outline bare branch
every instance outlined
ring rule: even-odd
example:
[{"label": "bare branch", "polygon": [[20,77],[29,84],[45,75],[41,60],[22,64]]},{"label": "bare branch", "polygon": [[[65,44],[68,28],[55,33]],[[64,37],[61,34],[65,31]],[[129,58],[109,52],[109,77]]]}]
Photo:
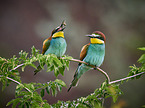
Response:
[{"label": "bare branch", "polygon": [[15,68],[10,70],[10,72],[13,70],[15,70],[20,67],[24,65],[25,64],[21,64],[15,67]]},{"label": "bare branch", "polygon": [[142,72],[131,76],[120,79],[118,80],[112,81],[108,84],[112,84],[116,83],[127,80],[128,79],[130,79],[140,75],[144,74],[145,72]]},{"label": "bare branch", "polygon": [[101,72],[103,74],[104,74],[107,80],[107,84],[111,83],[110,82],[110,79],[107,73],[101,69],[102,68],[97,67],[97,70]]}]

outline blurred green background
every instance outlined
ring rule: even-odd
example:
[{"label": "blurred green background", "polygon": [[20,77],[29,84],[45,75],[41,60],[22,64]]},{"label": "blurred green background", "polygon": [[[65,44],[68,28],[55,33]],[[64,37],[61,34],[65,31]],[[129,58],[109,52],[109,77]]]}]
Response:
[{"label": "blurred green background", "polygon": [[[85,37],[86,34],[89,34],[96,30],[102,31],[106,36],[106,53],[105,60],[101,68],[107,72],[112,80],[113,80],[125,77],[129,71],[129,66],[134,64],[141,65],[136,62],[140,56],[143,52],[136,48],[145,46],[145,0],[0,0],[0,56],[7,58],[11,58],[13,55],[17,55],[20,50],[31,52],[31,47],[34,45],[36,48],[41,50],[43,40],[49,37],[52,30],[60,24],[62,20],[66,20],[67,26],[65,30],[65,37],[68,45],[66,54],[78,59],[81,48],[83,45],[89,42],[89,38]],[[99,88],[101,84],[105,79],[105,78],[100,72],[96,71],[87,71],[81,78],[79,82],[78,87],[74,88],[68,93],[67,88],[63,88],[62,92],[58,93],[58,97],[52,97],[47,95],[43,97],[51,104],[55,103],[58,100],[64,100],[62,101],[72,100],[82,96],[86,96],[91,93],[97,88]],[[121,90],[125,93],[118,99],[117,104],[120,106],[125,106],[125,108],[138,108],[145,104],[145,76],[142,76],[140,79],[127,82],[120,86]],[[25,72],[21,72],[22,81],[26,83],[33,82],[45,82],[56,79],[53,72],[46,73],[45,70],[39,73],[35,76],[33,76],[34,69],[30,67],[26,67]],[[16,84],[12,84],[3,91],[1,91],[1,84],[0,87],[0,107],[5,108],[6,103],[15,97],[15,93],[14,93]],[[59,78],[65,81],[68,87],[72,80],[75,71],[77,67],[77,63],[71,62],[69,71],[66,70],[64,76],[59,75],[58,79]],[[107,98],[105,102],[105,107],[108,108],[112,105],[114,105],[111,98]]]}]

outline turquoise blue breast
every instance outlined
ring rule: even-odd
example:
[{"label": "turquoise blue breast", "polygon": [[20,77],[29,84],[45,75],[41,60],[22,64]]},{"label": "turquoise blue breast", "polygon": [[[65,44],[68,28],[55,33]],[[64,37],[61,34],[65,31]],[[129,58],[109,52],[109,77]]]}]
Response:
[{"label": "turquoise blue breast", "polygon": [[[94,65],[100,67],[101,64],[103,63],[105,54],[105,44],[90,44],[88,48],[87,54],[85,58],[82,60],[92,65]],[[80,78],[82,74],[91,69],[91,67],[84,64],[82,64],[78,67],[77,78]]]},{"label": "turquoise blue breast", "polygon": [[105,54],[105,44],[90,44],[88,48],[87,54],[83,61],[84,61],[92,65],[98,66],[98,67],[103,63]]},{"label": "turquoise blue breast", "polygon": [[61,37],[56,37],[58,38],[52,38],[51,43],[50,41],[50,45],[48,49],[45,53],[46,55],[52,53],[50,54],[54,54],[58,57],[61,57],[63,54],[64,56],[64,54],[66,50],[67,45],[65,39]]}]

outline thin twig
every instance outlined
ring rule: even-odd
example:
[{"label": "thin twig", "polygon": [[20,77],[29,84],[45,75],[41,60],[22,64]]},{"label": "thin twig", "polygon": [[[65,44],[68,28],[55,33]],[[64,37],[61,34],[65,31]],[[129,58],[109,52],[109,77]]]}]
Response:
[{"label": "thin twig", "polygon": [[108,84],[110,84],[116,83],[127,80],[128,79],[133,78],[140,75],[144,74],[145,72],[142,72],[131,76],[120,79],[118,80],[112,81]]},{"label": "thin twig", "polygon": [[97,70],[104,74],[107,80],[108,85],[110,83],[110,79],[107,73],[101,69],[102,68],[97,67]]},{"label": "thin twig", "polygon": [[[31,93],[33,92],[30,90],[22,84],[19,82],[9,77],[5,77],[8,79],[12,81],[17,84],[22,85],[23,85],[24,89]],[[3,77],[1,74],[0,77]]]},{"label": "thin twig", "polygon": [[[85,64],[87,65],[89,64],[85,62],[77,59],[69,59],[69,61],[72,61]],[[62,59],[64,59],[63,57]],[[66,60],[68,60],[67,58]]]},{"label": "thin twig", "polygon": [[[14,82],[15,82],[15,83],[20,85],[21,83],[9,77],[5,77],[8,79]],[[1,75],[0,77],[2,77]]]},{"label": "thin twig", "polygon": [[15,70],[20,67],[24,65],[25,64],[21,64],[15,67],[15,68],[10,70],[10,72],[13,70]]}]

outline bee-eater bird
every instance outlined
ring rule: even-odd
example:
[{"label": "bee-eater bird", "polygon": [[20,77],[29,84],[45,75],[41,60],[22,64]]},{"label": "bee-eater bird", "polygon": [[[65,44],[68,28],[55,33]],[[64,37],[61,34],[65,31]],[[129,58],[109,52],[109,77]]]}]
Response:
[{"label": "bee-eater bird", "polygon": [[102,32],[98,31],[94,31],[91,35],[85,35],[89,37],[90,37],[90,43],[83,46],[80,54],[80,60],[85,62],[89,64],[89,65],[79,63],[78,67],[74,75],[74,77],[73,81],[72,81],[70,86],[68,90],[69,93],[69,90],[73,87],[71,86],[76,86],[78,81],[82,74],[84,74],[84,73],[92,68],[90,65],[93,65],[97,67],[101,67],[99,66],[103,63],[105,54],[105,40],[106,40],[105,36]]},{"label": "bee-eater bird", "polygon": [[[64,38],[64,34],[63,30],[65,29],[66,25],[65,21],[63,21],[62,24],[53,30],[50,37],[45,40],[44,40],[43,44],[42,53],[43,55],[54,54],[59,58],[66,52],[66,48],[67,46],[66,42]],[[35,72],[34,75],[36,75],[42,68],[41,69],[40,64],[35,71],[33,72]]]}]

